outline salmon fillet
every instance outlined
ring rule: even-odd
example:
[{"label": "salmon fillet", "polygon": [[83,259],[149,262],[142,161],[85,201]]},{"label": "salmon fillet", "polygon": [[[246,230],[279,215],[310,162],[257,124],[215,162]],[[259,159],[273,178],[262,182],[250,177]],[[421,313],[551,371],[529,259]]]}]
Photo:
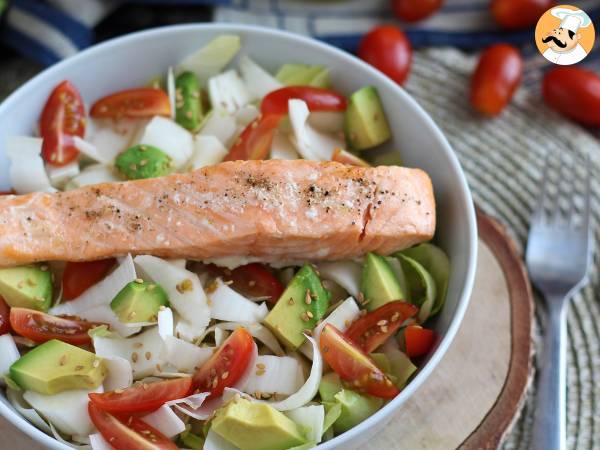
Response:
[{"label": "salmon fillet", "polygon": [[189,173],[128,182],[99,184],[65,192],[0,197],[0,266],[10,266],[50,260],[69,261],[92,260],[129,253],[212,261],[234,257],[245,257],[250,260],[276,263],[348,259],[371,251],[381,254],[388,254],[432,238],[435,230],[435,202],[430,178],[423,170],[385,166],[371,168],[349,166],[333,162],[271,160],[226,162]]}]

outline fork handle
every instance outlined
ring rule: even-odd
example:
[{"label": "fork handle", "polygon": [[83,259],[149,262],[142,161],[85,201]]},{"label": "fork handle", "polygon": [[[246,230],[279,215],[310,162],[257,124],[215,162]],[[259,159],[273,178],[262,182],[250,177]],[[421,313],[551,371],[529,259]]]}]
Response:
[{"label": "fork handle", "polygon": [[539,376],[536,394],[536,404],[531,446],[532,450],[566,450],[566,350],[567,334],[566,311],[565,302],[560,299],[547,299],[548,313],[546,326],[544,331],[543,350],[539,366]]}]

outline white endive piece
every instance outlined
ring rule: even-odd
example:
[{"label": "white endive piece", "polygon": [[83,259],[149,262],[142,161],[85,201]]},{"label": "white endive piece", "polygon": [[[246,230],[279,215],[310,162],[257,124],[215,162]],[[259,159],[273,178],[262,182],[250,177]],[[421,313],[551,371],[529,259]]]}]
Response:
[{"label": "white endive piece", "polygon": [[344,129],[345,112],[329,111],[316,111],[311,113],[307,122],[317,130],[326,133],[342,133]]},{"label": "white endive piece", "polygon": [[142,256],[137,256],[134,261],[155,282],[161,285],[166,292],[169,298],[170,305],[184,320],[192,325],[202,333],[207,326],[210,320],[210,308],[205,294],[201,284],[196,274],[187,270],[175,266],[162,259],[152,256],[144,255]]},{"label": "white endive piece", "polygon": [[173,336],[174,326],[174,320],[173,313],[171,309],[167,307],[161,307],[157,315],[158,329],[159,335],[164,339],[169,336]]},{"label": "white endive piece", "polygon": [[193,342],[198,341],[205,332],[206,328],[202,327],[197,327],[183,319],[179,317],[176,319],[174,333],[175,336],[188,342]]},{"label": "white endive piece", "polygon": [[105,154],[101,153],[97,147],[92,143],[86,140],[76,136],[73,140],[75,147],[85,156],[92,160],[102,164],[109,165],[114,161],[114,156],[113,152]]},{"label": "white endive piece", "polygon": [[133,335],[137,333],[141,330],[142,324],[123,323],[112,310],[109,304],[102,304],[80,312],[79,311],[78,316],[92,322],[96,322],[109,325],[111,330],[115,332],[120,336],[125,338]]},{"label": "white endive piece", "polygon": [[105,391],[113,391],[119,389],[124,389],[130,387],[133,383],[133,373],[130,361],[120,356],[105,356],[103,357],[108,373],[103,383]]},{"label": "white endive piece", "polygon": [[100,433],[96,433],[89,436],[90,444],[92,448],[92,450],[113,450],[113,447],[104,439]]},{"label": "white endive piece", "polygon": [[196,170],[203,167],[220,163],[227,154],[228,150],[216,136],[199,134],[194,137],[194,151],[189,164],[191,170]]},{"label": "white endive piece", "polygon": [[77,160],[63,166],[58,166],[46,165],[46,171],[52,186],[58,189],[62,188],[69,180],[76,176],[80,173],[79,162]]},{"label": "white endive piece", "polygon": [[173,67],[169,67],[167,73],[167,92],[168,94],[171,113],[171,119],[175,121],[176,113],[176,92],[175,77]]},{"label": "white endive piece", "polygon": [[40,191],[54,191],[45,169],[44,162],[41,156],[42,144],[42,139],[38,138],[23,136],[13,136],[8,138],[6,145],[6,155],[10,161],[9,177],[11,185],[17,194],[25,194]]},{"label": "white endive piece", "polygon": [[310,405],[285,412],[285,415],[305,430],[308,441],[319,443],[322,439],[324,425],[325,409],[323,405]]},{"label": "white endive piece", "polygon": [[235,113],[235,117],[237,125],[243,128],[247,126],[253,121],[259,117],[260,113],[258,108],[252,104],[248,104],[241,108]]},{"label": "white endive piece", "polygon": [[265,308],[249,300],[222,282],[221,279],[215,279],[216,287],[208,296],[211,303],[211,318],[226,321],[245,322],[249,323],[262,321],[269,311]]},{"label": "white endive piece", "polygon": [[226,440],[211,429],[209,429],[206,438],[204,445],[203,450],[240,450],[235,445],[230,442]]},{"label": "white endive piece", "polygon": [[333,281],[344,288],[351,296],[358,298],[360,290],[360,285],[363,269],[361,265],[353,261],[348,260],[344,261],[330,262],[325,262],[317,264],[317,269],[323,279],[328,279]]},{"label": "white endive piece", "polygon": [[272,75],[265,70],[249,57],[247,55],[243,55],[240,59],[239,68],[243,79],[250,95],[250,101],[259,100],[261,99],[271,92],[283,87],[283,85]]},{"label": "white endive piece", "polygon": [[39,429],[51,435],[51,430],[48,424],[38,413],[35,409],[29,407],[24,400],[22,392],[11,389],[7,389],[6,394],[8,400],[18,413]]},{"label": "white endive piece", "polygon": [[10,366],[20,358],[20,354],[18,350],[14,339],[11,334],[0,335],[0,385],[4,385],[4,380],[3,376],[9,373]]},{"label": "white endive piece", "polygon": [[196,368],[200,366],[211,357],[215,349],[214,347],[199,347],[191,343],[173,336],[163,336],[164,345],[161,351],[161,359],[176,368],[179,372],[186,373],[192,373]]},{"label": "white endive piece", "polygon": [[307,105],[303,100],[295,99],[291,99],[288,103],[288,107],[289,115],[293,131],[292,141],[298,152],[304,159],[322,161],[330,161],[333,151],[337,148],[344,148],[345,143],[342,138],[332,135],[326,134],[316,130],[308,124],[309,110]]},{"label": "white endive piece", "polygon": [[86,133],[85,141],[94,146],[96,152],[86,155],[99,162],[108,165],[112,164],[117,155],[136,143],[136,135],[145,127],[146,119],[131,119],[123,118],[116,122],[111,119],[89,119],[89,133]]},{"label": "white endive piece", "polygon": [[241,46],[241,41],[239,36],[233,35],[220,35],[195,52],[186,57],[176,68],[176,72],[190,71],[195,73],[199,77],[199,82],[203,85],[207,82],[209,78],[220,73],[225,68],[238,52]]},{"label": "white endive piece", "polygon": [[89,444],[86,443],[84,444],[75,443],[76,441],[71,442],[64,439],[60,433],[52,423],[49,424],[51,431],[52,435],[57,441],[66,446],[78,450],[89,450]]},{"label": "white endive piece", "polygon": [[271,159],[292,160],[299,159],[300,157],[294,146],[290,140],[287,134],[279,130],[275,133],[271,147],[270,156]]},{"label": "white endive piece", "polygon": [[250,95],[243,81],[235,70],[230,70],[212,77],[208,81],[208,89],[209,97],[213,110],[226,110],[229,114],[233,114],[239,109],[247,104],[251,101]]},{"label": "white endive piece", "polygon": [[105,183],[109,183],[122,181],[116,174],[114,168],[100,164],[95,164],[87,167],[76,176],[73,178],[66,184],[65,189],[68,190],[90,185]]},{"label": "white endive piece", "polygon": [[281,356],[286,355],[274,334],[269,329],[258,323],[228,322],[222,322],[208,328],[205,333],[201,336],[200,340],[204,340],[207,335],[219,328],[223,330],[233,331],[239,327],[246,328],[252,335],[252,336],[260,341],[276,355]]},{"label": "white endive piece", "polygon": [[201,128],[197,136],[215,136],[225,147],[229,147],[236,135],[238,127],[235,115],[231,114],[224,110],[211,110],[201,126]]},{"label": "white endive piece", "polygon": [[260,393],[290,395],[299,390],[305,381],[301,376],[302,370],[297,360],[288,356],[281,357],[269,355],[259,355],[256,361],[255,368],[251,373],[246,386],[243,391],[247,393],[262,392]]},{"label": "white endive piece", "polygon": [[163,341],[158,332],[158,327],[153,327],[140,334],[130,338],[125,339],[121,338],[93,336],[93,343],[96,354],[101,357],[121,357],[131,362],[133,377],[136,380],[152,375],[162,373],[162,365],[164,362],[161,358],[161,349],[163,345]]},{"label": "white endive piece", "polygon": [[156,147],[168,155],[172,160],[173,165],[176,170],[183,168],[193,153],[193,137],[190,132],[172,120],[161,116],[155,116],[147,125],[139,143]]},{"label": "white endive piece", "polygon": [[151,413],[140,418],[146,423],[160,432],[167,437],[171,438],[183,432],[186,428],[185,424],[177,415],[170,406],[164,405],[163,406]]},{"label": "white endive piece", "polygon": [[89,392],[104,392],[101,387],[94,390],[76,390],[66,391],[52,395],[45,395],[30,391],[25,391],[22,396],[29,404],[60,431],[68,435],[79,434],[91,434],[94,430],[94,426],[91,421],[88,414]]}]

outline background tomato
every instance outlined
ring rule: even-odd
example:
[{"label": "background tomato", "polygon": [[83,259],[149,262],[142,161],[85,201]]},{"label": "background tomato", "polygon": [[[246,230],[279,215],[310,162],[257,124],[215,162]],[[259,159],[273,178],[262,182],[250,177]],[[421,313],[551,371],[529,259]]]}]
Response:
[{"label": "background tomato", "polygon": [[40,134],[43,139],[42,150],[42,156],[46,162],[53,165],[60,166],[70,163],[78,157],[80,151],[74,146],[73,137],[83,137],[85,132],[85,110],[83,101],[79,92],[75,86],[68,81],[62,81],[51,93],[43,109],[40,121]]},{"label": "background tomato", "polygon": [[375,67],[399,84],[403,84],[406,80],[410,71],[412,59],[412,49],[409,41],[407,37],[399,28],[389,25],[385,26],[378,26],[364,36],[359,46],[358,53],[359,57]]},{"label": "background tomato", "polygon": [[600,77],[591,71],[572,66],[570,67],[559,67],[549,70],[544,77],[542,87],[543,96],[546,103],[553,108],[568,117],[583,124],[596,126],[600,125]]},{"label": "background tomato", "polygon": [[523,28],[535,25],[543,13],[556,4],[556,0],[492,0],[490,6],[491,12],[496,22],[505,29],[514,29]]},{"label": "background tomato", "polygon": [[105,277],[117,261],[113,258],[87,262],[67,262],[62,278],[63,296],[63,300],[71,300],[76,298],[84,292],[90,287]]},{"label": "background tomato", "polygon": [[499,114],[510,101],[521,81],[523,70],[523,60],[517,49],[507,44],[496,44],[483,51],[471,80],[470,100],[473,107],[482,114],[492,116]]},{"label": "background tomato", "polygon": [[392,0],[392,7],[397,17],[406,22],[415,22],[427,18],[439,9],[443,5],[443,0]]},{"label": "background tomato", "polygon": [[10,333],[11,329],[10,322],[10,308],[4,299],[0,295],[0,335],[7,334],[5,333]]}]

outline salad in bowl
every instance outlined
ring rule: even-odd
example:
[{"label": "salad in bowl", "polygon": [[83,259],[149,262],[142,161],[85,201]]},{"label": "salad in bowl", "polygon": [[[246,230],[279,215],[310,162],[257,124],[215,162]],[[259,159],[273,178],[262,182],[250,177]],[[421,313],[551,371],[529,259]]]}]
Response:
[{"label": "salad in bowl", "polygon": [[36,136],[11,136],[6,144],[13,192],[0,197],[0,367],[7,399],[26,420],[70,447],[95,449],[204,449],[279,450],[313,448],[359,425],[400,394],[434,347],[438,336],[427,324],[444,307],[450,274],[449,257],[434,243],[436,208],[431,180],[423,170],[401,167],[401,161],[368,153],[391,139],[392,131],[377,89],[368,85],[347,96],[336,91],[325,65],[288,63],[272,74],[243,52],[239,35],[221,35],[158,76],[149,72],[147,85],[110,93],[87,106],[76,85],[66,79],[54,87],[41,112]]}]

